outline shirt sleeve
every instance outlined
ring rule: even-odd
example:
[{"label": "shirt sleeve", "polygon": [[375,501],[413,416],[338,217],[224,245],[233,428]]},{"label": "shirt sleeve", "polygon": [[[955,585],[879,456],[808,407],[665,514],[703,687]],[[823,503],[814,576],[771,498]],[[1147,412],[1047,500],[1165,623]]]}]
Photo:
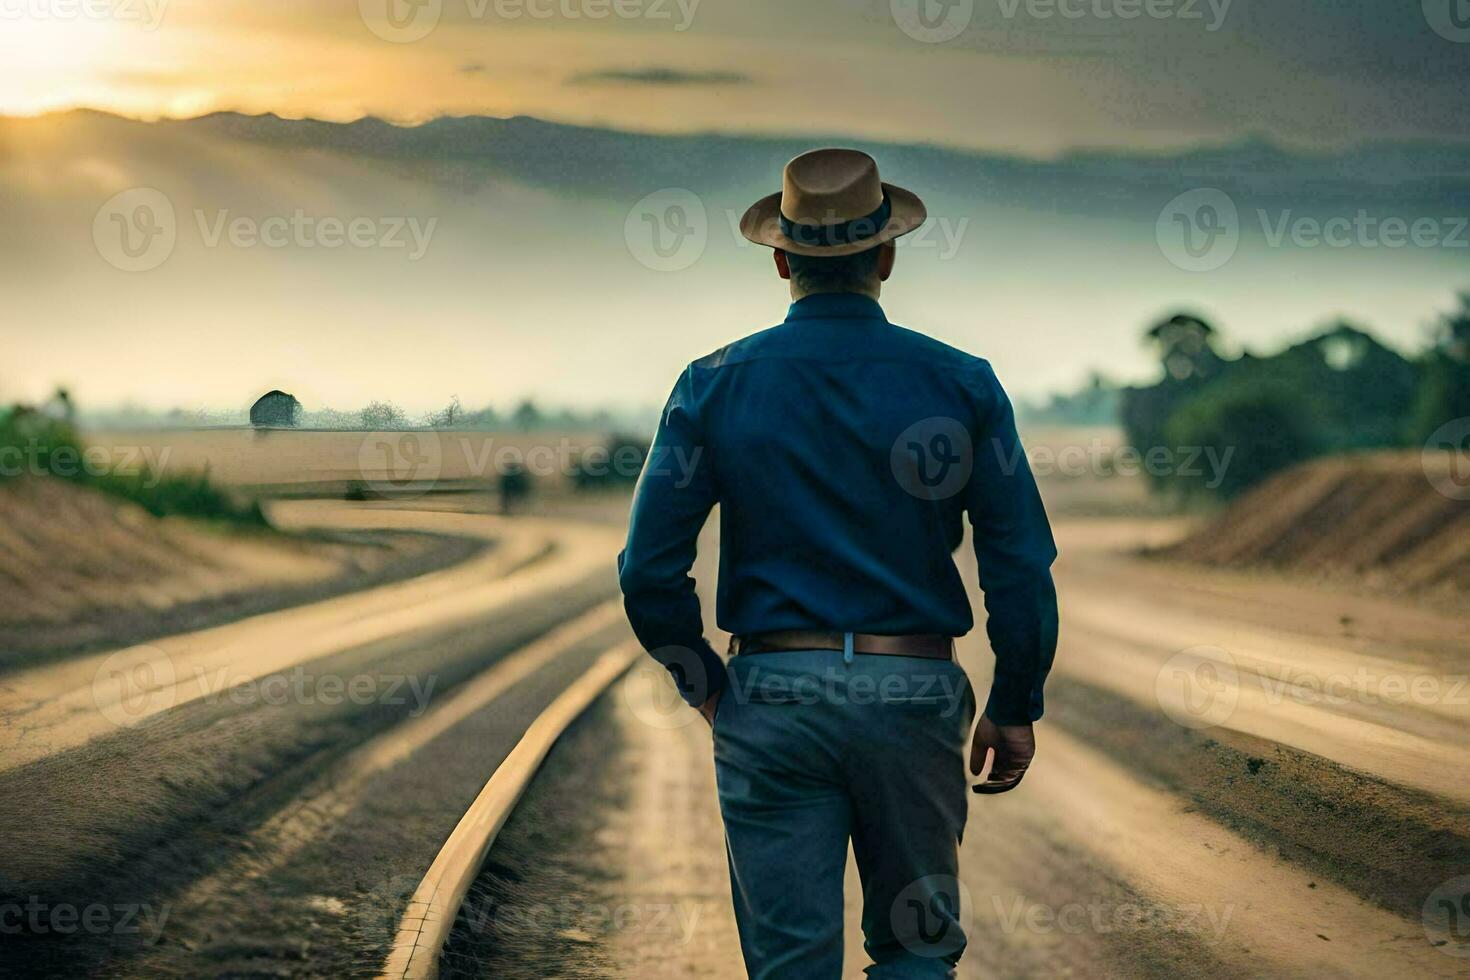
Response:
[{"label": "shirt sleeve", "polygon": [[974,461],[967,503],[987,617],[986,630],[996,659],[993,684],[984,713],[998,725],[1031,723],[1042,717],[1044,708],[1043,687],[1054,658],[1058,632],[1057,597],[1050,569],[1057,552],[1042,500],[1017,432],[1012,404],[987,364],[984,372],[981,422],[973,447]]},{"label": "shirt sleeve", "polygon": [[667,667],[684,701],[697,708],[726,685],[726,665],[704,637],[700,604],[690,572],[697,553],[697,537],[717,498],[711,457],[698,422],[693,396],[691,371],[686,370],[670,395],[634,495],[626,547],[618,558],[620,584],[628,617],[637,638],[654,659]]}]

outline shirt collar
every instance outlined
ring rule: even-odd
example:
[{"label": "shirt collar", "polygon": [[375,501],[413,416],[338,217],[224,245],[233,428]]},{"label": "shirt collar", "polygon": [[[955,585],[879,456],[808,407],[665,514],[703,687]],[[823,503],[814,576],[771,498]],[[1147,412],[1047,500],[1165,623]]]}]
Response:
[{"label": "shirt collar", "polygon": [[870,297],[859,293],[824,293],[807,296],[789,306],[787,321],[810,319],[876,319],[886,322],[886,316],[880,304]]}]

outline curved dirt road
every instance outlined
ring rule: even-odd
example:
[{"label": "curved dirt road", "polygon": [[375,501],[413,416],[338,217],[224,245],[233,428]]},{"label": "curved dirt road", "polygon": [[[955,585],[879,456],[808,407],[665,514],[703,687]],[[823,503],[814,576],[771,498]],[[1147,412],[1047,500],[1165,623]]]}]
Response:
[{"label": "curved dirt road", "polygon": [[494,546],[450,569],[125,650],[86,655],[0,676],[0,825],[0,906],[25,918],[24,936],[6,936],[8,966],[20,975],[194,976],[259,972],[303,976],[372,976],[382,965],[405,899],[470,801],[541,709],[600,654],[630,637],[616,595],[614,561],[622,533],[613,523],[455,513],[430,500],[415,505],[312,501],[276,505],[272,519],[291,527],[391,528],[487,538]]}]

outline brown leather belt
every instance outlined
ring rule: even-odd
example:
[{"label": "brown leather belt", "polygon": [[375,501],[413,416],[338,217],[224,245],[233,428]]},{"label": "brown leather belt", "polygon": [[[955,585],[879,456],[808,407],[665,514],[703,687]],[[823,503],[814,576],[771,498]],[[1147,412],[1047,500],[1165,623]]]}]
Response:
[{"label": "brown leather belt", "polygon": [[[728,653],[732,656],[758,653],[797,650],[845,650],[845,633],[835,631],[788,630],[741,636],[731,636]],[[941,660],[953,660],[953,637],[934,634],[888,635],[853,633],[852,638],[852,653],[914,657]]]}]

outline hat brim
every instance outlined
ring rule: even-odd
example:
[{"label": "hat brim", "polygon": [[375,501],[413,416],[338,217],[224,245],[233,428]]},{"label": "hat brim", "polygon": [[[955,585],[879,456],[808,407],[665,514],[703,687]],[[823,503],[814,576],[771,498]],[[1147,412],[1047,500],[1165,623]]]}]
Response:
[{"label": "hat brim", "polygon": [[926,220],[927,210],[919,197],[906,189],[884,182],[882,186],[888,195],[891,211],[889,219],[873,236],[854,242],[831,246],[800,244],[781,232],[780,191],[762,198],[747,210],[740,221],[740,229],[745,238],[752,242],[800,255],[838,257],[859,253],[893,240],[918,228]]}]

